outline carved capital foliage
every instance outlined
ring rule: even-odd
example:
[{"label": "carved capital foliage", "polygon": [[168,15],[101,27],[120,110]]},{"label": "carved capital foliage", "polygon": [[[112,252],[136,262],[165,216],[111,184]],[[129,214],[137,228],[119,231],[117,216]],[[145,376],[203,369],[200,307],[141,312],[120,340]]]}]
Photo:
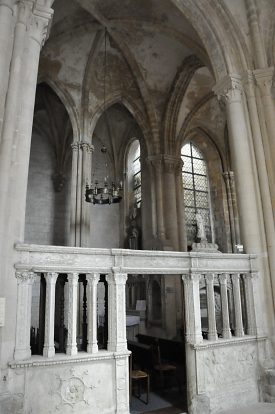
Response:
[{"label": "carved capital foliage", "polygon": [[205,275],[205,279],[207,284],[212,284],[214,283],[215,275],[214,273],[209,273]]},{"label": "carved capital foliage", "polygon": [[254,70],[253,73],[256,83],[258,86],[262,95],[270,95],[272,86],[274,71],[274,67],[268,67],[270,68],[260,69]]},{"label": "carved capital foliage", "polygon": [[248,98],[256,97],[255,96],[255,78],[252,71],[247,71],[247,73],[242,78],[244,89]]},{"label": "carved capital foliage", "polygon": [[220,284],[226,284],[228,280],[229,275],[226,273],[221,274],[219,276],[219,280]]},{"label": "carved capital foliage", "polygon": [[148,157],[148,160],[156,172],[161,172],[162,170],[162,155],[154,155],[156,156],[152,156]]},{"label": "carved capital foliage", "polygon": [[30,38],[31,38],[38,43],[40,47],[43,45],[48,35],[51,21],[53,16],[53,10],[48,6],[52,3],[48,1],[44,1],[42,2],[36,3],[31,14],[28,24],[28,30]]},{"label": "carved capital foliage", "polygon": [[45,276],[45,277],[47,284],[55,284],[59,274],[55,272],[47,272]]},{"label": "carved capital foliage", "polygon": [[84,142],[84,141],[80,143],[80,146],[82,150],[87,152],[88,153],[92,153],[94,149],[94,146],[91,144],[87,142]]},{"label": "carved capital foliage", "polygon": [[35,275],[34,272],[28,271],[21,271],[23,272],[16,271],[15,276],[17,279],[18,284],[31,284],[33,283],[35,279]]},{"label": "carved capital foliage", "polygon": [[72,151],[77,152],[78,151],[80,147],[80,143],[78,142],[73,142],[71,145]]},{"label": "carved capital foliage", "polygon": [[167,173],[171,173],[175,172],[175,173],[179,172],[181,173],[183,163],[181,159],[181,158],[165,155],[163,156],[164,170]]},{"label": "carved capital foliage", "polygon": [[86,274],[86,279],[88,283],[88,285],[97,285],[99,281],[100,277],[100,274],[98,273],[89,273],[91,274]]},{"label": "carved capital foliage", "polygon": [[231,275],[232,279],[232,282],[238,283],[240,279],[240,274],[239,273],[235,273]]},{"label": "carved capital foliage", "polygon": [[115,272],[108,274],[106,277],[106,281],[107,279],[108,284],[119,285],[125,285],[127,280],[128,275],[125,273],[118,273],[114,271]]},{"label": "carved capital foliage", "polygon": [[213,92],[217,95],[218,99],[222,99],[224,102],[228,103],[237,102],[241,102],[241,96],[243,92],[243,86],[241,77],[238,75],[228,75],[223,79],[216,84],[213,88]]},{"label": "carved capital foliage", "polygon": [[68,276],[67,274],[69,284],[76,284],[78,283],[79,275],[80,274],[73,272],[75,273],[68,273]]},{"label": "carved capital foliage", "polygon": [[202,274],[200,273],[190,273],[188,274],[184,274],[182,275],[182,279],[185,284],[190,284],[195,282],[199,282],[202,276]]}]

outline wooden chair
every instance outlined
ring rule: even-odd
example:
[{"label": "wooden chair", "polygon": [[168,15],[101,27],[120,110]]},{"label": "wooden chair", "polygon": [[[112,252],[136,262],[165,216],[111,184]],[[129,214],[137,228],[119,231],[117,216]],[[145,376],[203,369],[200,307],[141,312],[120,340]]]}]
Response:
[{"label": "wooden chair", "polygon": [[178,373],[177,366],[169,363],[167,362],[163,362],[161,358],[160,348],[159,343],[157,340],[153,346],[153,354],[155,362],[153,369],[157,373],[161,383],[161,389],[164,390],[165,386],[165,377],[167,376],[171,376],[171,375],[175,377],[179,388],[179,393],[180,391],[180,382],[178,377]]},{"label": "wooden chair", "polygon": [[[150,403],[149,402],[150,386],[150,377],[148,373],[144,371],[137,369],[132,369],[132,353],[130,356],[130,362],[129,383],[130,403],[131,405],[132,395],[132,394],[146,404]],[[141,399],[141,389],[142,382],[146,382],[146,385],[147,397],[145,401]],[[134,391],[137,390],[137,392]]]}]

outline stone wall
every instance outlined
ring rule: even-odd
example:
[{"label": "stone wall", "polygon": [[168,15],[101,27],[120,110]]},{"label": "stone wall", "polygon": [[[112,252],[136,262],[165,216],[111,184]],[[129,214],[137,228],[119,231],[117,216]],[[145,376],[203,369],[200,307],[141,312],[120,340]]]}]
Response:
[{"label": "stone wall", "polygon": [[209,346],[196,349],[197,369],[198,374],[197,379],[198,394],[205,396],[206,413],[211,412],[211,414],[220,413],[229,409],[248,406],[257,402],[259,397],[258,382],[258,366],[259,362],[257,352],[257,345],[256,341],[249,342],[245,341],[234,342],[214,347]]}]

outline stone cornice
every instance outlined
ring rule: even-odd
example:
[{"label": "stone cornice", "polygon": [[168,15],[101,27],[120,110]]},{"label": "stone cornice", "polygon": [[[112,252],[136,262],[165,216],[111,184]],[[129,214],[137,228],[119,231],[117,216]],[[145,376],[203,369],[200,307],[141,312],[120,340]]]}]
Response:
[{"label": "stone cornice", "polygon": [[256,342],[265,341],[267,340],[267,337],[246,336],[244,337],[239,337],[241,338],[233,337],[230,339],[219,339],[215,341],[204,340],[203,342],[199,344],[191,345],[194,350],[198,351],[202,351],[215,348],[226,347],[239,346],[244,344]]},{"label": "stone cornice", "polygon": [[56,355],[52,358],[39,357],[35,356],[28,360],[16,361],[11,361],[9,364],[10,368],[14,369],[21,368],[31,368],[45,366],[63,365],[74,364],[81,364],[89,362],[117,359],[122,359],[127,357],[130,355],[130,351],[120,352],[100,351],[94,354],[87,354],[75,356],[71,357],[67,355],[65,356]]}]

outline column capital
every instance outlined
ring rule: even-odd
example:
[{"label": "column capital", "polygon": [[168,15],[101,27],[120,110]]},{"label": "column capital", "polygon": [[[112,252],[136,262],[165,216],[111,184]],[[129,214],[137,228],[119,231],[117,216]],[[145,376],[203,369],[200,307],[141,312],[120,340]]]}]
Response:
[{"label": "column capital", "polygon": [[232,281],[236,281],[236,282],[240,280],[240,274],[238,273],[234,273],[230,276],[232,277]]},{"label": "column capital", "polygon": [[274,67],[272,66],[273,67],[269,67],[262,69],[257,69],[253,71],[253,73],[256,83],[259,87],[261,91],[261,93],[270,94],[271,92],[272,83],[274,74]]},{"label": "column capital", "polygon": [[68,273],[67,276],[68,277],[68,281],[72,283],[78,283],[79,273],[74,272],[72,273]]},{"label": "column capital", "polygon": [[100,274],[98,273],[90,273],[86,274],[86,279],[89,285],[90,284],[94,284],[92,283],[96,284],[98,283],[100,278]]},{"label": "column capital", "polygon": [[163,158],[162,154],[159,154],[155,155],[151,155],[147,157],[147,163],[154,167],[155,170],[160,171],[162,166]]},{"label": "column capital", "polygon": [[36,3],[29,20],[28,29],[29,35],[33,40],[37,42],[40,47],[43,45],[49,34],[50,25],[53,15],[53,9],[44,4]]},{"label": "column capital", "polygon": [[72,151],[78,151],[80,147],[80,142],[73,142],[71,145]]},{"label": "column capital", "polygon": [[177,172],[178,168],[181,172],[183,164],[182,158],[169,155],[163,155],[163,159],[164,169],[166,173],[170,173]]},{"label": "column capital", "polygon": [[242,79],[244,89],[246,93],[247,97],[255,97],[255,77],[253,73],[253,71],[249,70],[243,74]]},{"label": "column capital", "polygon": [[207,273],[205,276],[206,284],[212,284],[214,283],[215,275],[214,273]]},{"label": "column capital", "polygon": [[202,274],[200,273],[191,273],[187,274],[183,274],[182,277],[183,282],[187,283],[198,282],[199,282],[202,276]]},{"label": "column capital", "polygon": [[34,13],[31,17],[31,20],[28,29],[30,38],[31,38],[36,42],[38,43],[39,47],[42,47],[47,39],[49,27],[49,20],[51,19],[43,17]]},{"label": "column capital", "polygon": [[83,151],[86,151],[88,153],[92,153],[94,150],[94,146],[88,142],[84,141],[83,141],[79,143],[80,147]]},{"label": "column capital", "polygon": [[59,273],[55,272],[47,272],[45,275],[46,282],[48,283],[55,284],[58,277]]},{"label": "column capital", "polygon": [[21,271],[17,271],[15,272],[15,276],[17,279],[17,283],[20,284],[24,284],[22,283],[28,284],[32,284],[34,281],[35,277],[35,273],[31,271],[25,271],[19,272]]},{"label": "column capital", "polygon": [[220,284],[224,284],[223,285],[227,284],[228,279],[229,275],[228,273],[223,273],[219,275],[219,280]]},{"label": "column capital", "polygon": [[113,269],[113,273],[111,273],[106,276],[106,281],[107,279],[108,284],[119,285],[125,285],[128,277],[127,273],[122,273],[116,271],[114,267]]},{"label": "column capital", "polygon": [[238,103],[241,99],[241,94],[243,93],[243,89],[242,78],[240,75],[227,75],[227,76],[220,80],[213,88],[213,92],[217,95],[218,99],[222,99],[227,102],[232,102],[237,101]]}]

